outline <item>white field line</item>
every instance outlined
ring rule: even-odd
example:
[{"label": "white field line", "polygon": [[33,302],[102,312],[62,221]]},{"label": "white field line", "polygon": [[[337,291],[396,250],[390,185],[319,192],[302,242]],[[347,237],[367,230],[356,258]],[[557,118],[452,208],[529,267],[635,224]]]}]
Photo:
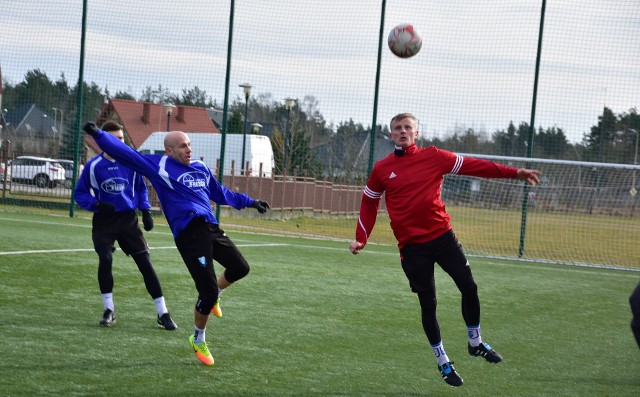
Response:
[{"label": "white field line", "polygon": [[[92,252],[95,250],[92,248],[79,248],[77,249],[65,249],[43,250],[10,251],[0,251],[0,256],[15,255],[44,254],[53,253],[85,252]],[[291,244],[273,243],[266,243],[264,244],[253,244],[237,245],[240,247],[261,247],[284,246],[288,246]],[[176,246],[169,246],[165,247],[148,247],[152,250],[157,250],[176,249]]]},{"label": "white field line", "polygon": [[[506,267],[523,268],[534,270],[554,271],[569,272],[610,276],[632,277],[637,278],[638,271],[634,269],[628,269],[604,272],[595,272],[579,266],[563,265],[559,264],[554,267],[520,264],[504,262],[495,262],[491,261],[486,263],[494,265]],[[237,247],[293,247],[309,249],[315,249],[327,251],[343,251],[347,254],[351,255],[347,245],[345,248],[329,247],[302,244],[288,243],[246,243],[248,244],[237,243]],[[0,256],[9,255],[20,255],[50,253],[71,252],[92,252],[94,248],[86,248],[82,249],[35,250],[25,251],[16,251],[0,252]],[[368,250],[364,249],[360,254],[375,255],[381,255],[398,257],[398,252],[392,252]],[[0,217],[0,221],[4,220],[35,223],[41,224],[62,225],[58,222],[53,222],[26,220]],[[165,247],[149,247],[152,250],[176,249],[174,245]],[[78,225],[65,223],[64,226],[91,228],[91,225]],[[250,241],[252,240],[234,239],[235,242]],[[172,234],[168,233],[152,231],[151,233],[164,234]]]},{"label": "white field line", "polygon": [[[499,266],[521,269],[525,268],[531,270],[554,271],[589,274],[594,274],[606,276],[618,276],[628,278],[637,278],[637,274],[622,271],[602,272],[597,272],[573,267],[565,267],[561,266],[555,267],[546,267],[533,265],[517,264],[497,262],[488,262],[488,264]],[[292,247],[310,249],[316,249],[326,251],[345,251],[345,254],[351,255],[346,248],[325,247],[310,245],[279,243],[257,243],[253,244],[237,244],[238,247]],[[17,255],[45,254],[52,253],[87,252],[94,252],[93,248],[82,248],[78,249],[35,250],[23,251],[14,251],[0,252],[0,256]],[[379,255],[397,256],[398,253],[366,251],[361,253]],[[150,247],[151,250],[175,250],[176,246],[166,246],[164,247]]]}]

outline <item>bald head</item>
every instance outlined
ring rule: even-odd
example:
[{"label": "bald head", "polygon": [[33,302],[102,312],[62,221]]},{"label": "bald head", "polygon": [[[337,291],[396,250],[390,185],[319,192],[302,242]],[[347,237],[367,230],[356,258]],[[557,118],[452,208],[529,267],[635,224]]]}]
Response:
[{"label": "bald head", "polygon": [[168,156],[184,164],[189,165],[191,161],[191,150],[190,145],[191,143],[187,134],[181,131],[172,131],[167,133],[164,139],[165,153]]}]

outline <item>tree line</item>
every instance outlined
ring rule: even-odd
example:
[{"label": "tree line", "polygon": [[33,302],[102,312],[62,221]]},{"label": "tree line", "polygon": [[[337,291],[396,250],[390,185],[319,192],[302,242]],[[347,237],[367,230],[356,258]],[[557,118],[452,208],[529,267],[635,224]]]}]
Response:
[{"label": "tree line", "polygon": [[[371,127],[348,119],[336,125],[327,123],[320,110],[318,100],[310,94],[296,101],[296,105],[289,109],[280,101],[273,100],[271,94],[263,93],[249,97],[248,107],[249,121],[272,126],[271,138],[275,159],[276,173],[306,175],[315,177],[338,176],[362,178],[366,172],[369,150],[362,150],[363,159],[345,165],[345,156],[354,155],[343,148],[360,148]],[[533,157],[555,159],[632,164],[637,160],[636,147],[640,125],[640,117],[635,107],[618,115],[605,106],[596,123],[583,136],[581,142],[571,143],[561,127],[538,128],[533,134]],[[75,137],[75,122],[77,115],[77,86],[70,86],[63,72],[55,82],[39,69],[26,72],[23,81],[14,85],[4,82],[3,107],[9,111],[23,105],[34,104],[46,111],[56,108],[65,113],[63,143],[57,157],[64,157],[72,150]],[[418,146],[433,145],[456,152],[526,157],[530,140],[530,128],[527,122],[511,122],[504,128],[490,132],[457,125],[443,137],[422,137],[418,139]],[[169,103],[210,108],[220,108],[215,100],[203,90],[196,86],[176,94],[161,85],[155,88],[149,86],[137,97],[130,93],[119,91],[111,93],[107,87],[103,89],[94,83],[83,83],[83,114],[79,116],[81,121],[94,119],[106,100],[110,98]],[[238,134],[243,132],[244,98],[236,97],[229,106],[227,133]],[[388,125],[377,125],[377,136],[389,136]],[[285,151],[288,164],[283,164]]]}]

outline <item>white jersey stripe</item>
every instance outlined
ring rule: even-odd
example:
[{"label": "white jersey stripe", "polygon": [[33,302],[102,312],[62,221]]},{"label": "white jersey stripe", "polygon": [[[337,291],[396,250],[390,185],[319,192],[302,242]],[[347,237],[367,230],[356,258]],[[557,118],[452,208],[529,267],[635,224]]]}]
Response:
[{"label": "white jersey stripe", "polygon": [[369,234],[365,227],[364,226],[361,220],[361,218],[359,218],[358,221],[358,223],[360,227],[364,232],[367,240],[369,239]]},{"label": "white jersey stripe", "polygon": [[166,162],[168,158],[168,156],[164,155],[161,159],[159,163],[159,168],[158,173],[159,175],[168,186],[172,189],[173,189],[168,173],[165,168],[166,166]]},{"label": "white jersey stripe", "polygon": [[464,159],[462,156],[458,155],[456,155],[456,160],[454,165],[451,171],[449,172],[452,174],[457,174],[460,170],[462,166]]},{"label": "white jersey stripe", "polygon": [[372,190],[367,186],[366,186],[363,192],[364,195],[372,199],[377,200],[375,199],[380,199],[382,195],[382,193],[376,192]]},{"label": "white jersey stripe", "polygon": [[137,172],[134,171],[133,173],[132,184],[132,197],[134,198],[136,194],[136,188],[135,184],[137,179]]},{"label": "white jersey stripe", "polygon": [[102,157],[98,157],[95,161],[91,163],[89,170],[90,174],[90,183],[92,188],[97,190],[99,189],[99,185],[96,178],[95,173],[95,168],[98,163],[103,159]]}]

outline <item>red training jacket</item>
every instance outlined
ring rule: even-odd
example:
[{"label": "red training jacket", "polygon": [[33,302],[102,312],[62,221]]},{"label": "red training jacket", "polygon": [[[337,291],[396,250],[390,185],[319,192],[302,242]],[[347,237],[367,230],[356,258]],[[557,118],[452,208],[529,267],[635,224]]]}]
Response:
[{"label": "red training jacket", "polygon": [[415,144],[403,149],[405,153],[401,157],[393,153],[383,159],[376,162],[363,192],[358,223],[356,227],[356,241],[365,245],[375,225],[380,199],[384,192],[391,227],[401,249],[406,244],[424,243],[433,240],[451,229],[450,217],[441,198],[441,191],[444,174],[456,174],[492,178],[516,178],[517,169],[480,159],[466,158],[451,152],[434,147],[418,148]]}]

